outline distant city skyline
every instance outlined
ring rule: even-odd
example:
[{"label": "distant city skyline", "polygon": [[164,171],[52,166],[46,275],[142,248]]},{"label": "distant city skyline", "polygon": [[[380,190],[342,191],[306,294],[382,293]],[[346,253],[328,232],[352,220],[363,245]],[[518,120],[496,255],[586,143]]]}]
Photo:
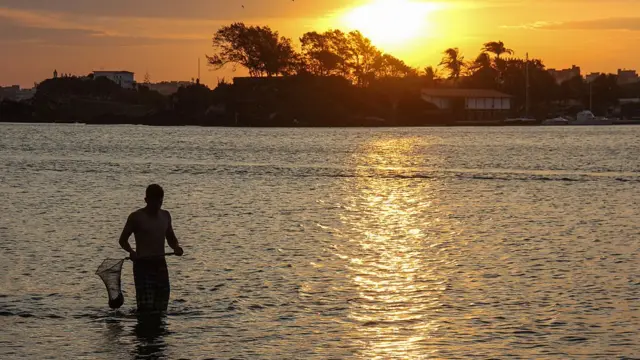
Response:
[{"label": "distant city skyline", "polygon": [[[3,50],[0,59],[0,86],[17,85],[28,87],[51,76],[54,69],[61,73],[85,75],[97,70],[126,70],[135,72],[139,81],[149,72],[152,82],[197,78],[198,59],[212,53],[211,37],[219,27],[237,21],[258,25],[268,25],[296,42],[303,32],[336,28],[347,30],[358,28],[381,49],[403,59],[410,65],[421,68],[439,63],[443,49],[457,46],[471,61],[485,41],[502,40],[522,58],[527,51],[531,57],[543,59],[547,68],[564,69],[576,65],[581,67],[583,76],[592,72],[617,73],[618,69],[640,69],[640,16],[633,17],[628,14],[640,14],[640,1],[632,0],[597,1],[593,0],[524,0],[518,1],[496,0],[469,1],[465,0],[433,1],[386,0],[316,1],[303,0],[245,1],[185,0],[180,2],[169,0],[114,0],[107,2],[92,0],[0,0],[0,45]],[[214,86],[218,78],[245,75],[242,69],[234,73],[230,69],[208,72],[203,66],[202,83]]]}]

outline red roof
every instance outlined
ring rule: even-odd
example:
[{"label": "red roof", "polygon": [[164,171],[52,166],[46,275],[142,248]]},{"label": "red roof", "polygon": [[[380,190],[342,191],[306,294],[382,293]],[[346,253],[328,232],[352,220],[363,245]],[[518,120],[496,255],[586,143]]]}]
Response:
[{"label": "red roof", "polygon": [[487,89],[470,89],[448,88],[423,88],[420,93],[425,96],[439,97],[452,98],[511,98],[512,96],[495,90]]}]

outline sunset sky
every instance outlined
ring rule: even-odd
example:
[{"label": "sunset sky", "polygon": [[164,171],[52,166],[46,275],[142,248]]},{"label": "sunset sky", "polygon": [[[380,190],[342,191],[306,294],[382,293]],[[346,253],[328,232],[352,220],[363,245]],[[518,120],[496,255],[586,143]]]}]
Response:
[{"label": "sunset sky", "polygon": [[50,77],[55,68],[61,73],[86,74],[94,70],[133,70],[140,81],[148,71],[153,82],[168,80],[188,80],[197,76],[198,57],[202,58],[202,80],[212,86],[218,77],[230,79],[235,74],[230,70],[211,71],[204,66],[204,54],[211,54],[211,36],[221,26],[238,21],[254,25],[267,25],[296,41],[305,31],[338,28],[346,30],[357,27],[381,49],[403,59],[412,66],[438,65],[443,50],[449,47],[459,47],[469,60],[476,56],[483,42],[501,39],[521,57],[528,51],[532,57],[542,58],[548,67],[570,67],[573,63],[582,66],[584,72],[596,71],[615,72],[617,68],[631,68],[640,70],[640,0],[453,0],[431,1],[388,0],[76,0],[0,0],[0,86],[19,84],[24,87],[32,87],[33,83]]}]

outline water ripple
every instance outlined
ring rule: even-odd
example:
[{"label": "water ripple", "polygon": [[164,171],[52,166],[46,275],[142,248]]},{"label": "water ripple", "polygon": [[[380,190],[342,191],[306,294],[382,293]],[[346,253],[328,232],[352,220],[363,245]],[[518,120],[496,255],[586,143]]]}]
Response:
[{"label": "water ripple", "polygon": [[[398,129],[225,129],[23,125],[0,125],[0,239],[0,268],[0,358],[83,358],[372,359],[479,358],[640,359],[640,247],[637,220],[640,214],[640,128]],[[169,258],[173,297],[166,318],[151,320],[135,316],[131,263],[126,263],[122,274],[125,306],[118,312],[109,311],[103,286],[93,272],[103,258],[125,256],[117,248],[117,239],[127,213],[141,205],[145,185],[159,181],[167,190],[165,205],[172,212],[177,232],[187,252],[183,258]]]}]

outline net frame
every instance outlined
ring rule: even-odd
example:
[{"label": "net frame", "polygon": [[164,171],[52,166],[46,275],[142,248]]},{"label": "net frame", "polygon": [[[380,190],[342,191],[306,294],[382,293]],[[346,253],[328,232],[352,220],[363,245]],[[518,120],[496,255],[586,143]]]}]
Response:
[{"label": "net frame", "polygon": [[101,278],[107,290],[109,301],[109,307],[113,309],[118,309],[124,304],[124,298],[121,287],[121,275],[123,263],[127,259],[105,259],[98,268],[95,273],[97,275]]}]

